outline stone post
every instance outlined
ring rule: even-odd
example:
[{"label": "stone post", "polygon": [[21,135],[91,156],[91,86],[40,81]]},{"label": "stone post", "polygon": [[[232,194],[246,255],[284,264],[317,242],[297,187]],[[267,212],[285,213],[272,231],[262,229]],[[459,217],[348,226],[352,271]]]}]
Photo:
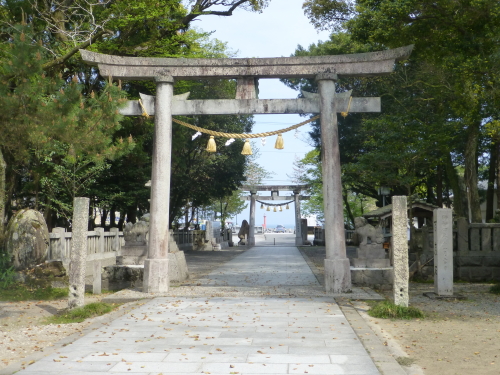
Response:
[{"label": "stone post", "polygon": [[[117,252],[119,251],[121,247],[120,245],[119,228],[110,228],[110,233],[114,233],[114,235],[112,243],[112,251],[116,251]],[[120,255],[119,253],[118,255]]]},{"label": "stone post", "polygon": [[469,224],[466,218],[460,217],[461,218],[457,218],[457,241],[458,253],[468,253],[469,249]]},{"label": "stone post", "polygon": [[155,106],[155,125],[151,183],[150,224],[148,254],[144,267],[143,292],[150,293],[167,292],[169,288],[168,264],[169,228],[169,211],[171,164],[172,117],[173,77],[156,77],[157,91]]},{"label": "stone post", "polygon": [[338,293],[351,292],[351,283],[350,264],[346,254],[343,211],[341,176],[340,156],[338,135],[337,118],[335,103],[335,82],[338,76],[333,73],[324,73],[316,76],[320,96],[322,152],[323,192],[324,196],[325,236],[326,257],[325,262],[325,287],[327,292]]},{"label": "stone post", "polygon": [[104,253],[105,249],[105,241],[104,232],[105,234],[104,228],[100,227],[96,227],[94,230],[97,234],[98,236],[97,253],[102,254]]},{"label": "stone post", "polygon": [[396,305],[408,307],[409,301],[409,275],[408,252],[408,229],[407,206],[407,200],[406,196],[393,196],[392,199],[393,211],[392,216],[393,220],[392,237],[393,259],[394,278],[393,285],[393,290],[394,302]]},{"label": "stone post", "polygon": [[301,214],[299,194],[300,194],[300,191],[293,191],[294,195],[295,215],[295,229],[296,227],[295,234],[296,234],[295,238],[295,242],[296,246],[303,246],[302,235]]},{"label": "stone post", "polygon": [[68,307],[71,309],[84,305],[85,282],[88,234],[89,198],[78,197],[74,198],[72,228],[72,235],[70,259],[69,272],[69,286]]},{"label": "stone post", "polygon": [[102,272],[102,268],[101,261],[97,260],[93,262],[93,294],[101,294],[101,281],[102,275],[101,277]]},{"label": "stone post", "polygon": [[248,245],[251,246],[255,246],[255,215],[256,197],[255,197],[257,192],[255,191],[250,191],[251,196],[250,205],[250,213],[249,224]]},{"label": "stone post", "polygon": [[52,229],[52,233],[58,236],[57,240],[51,243],[51,259],[60,259],[65,267],[68,268],[68,264],[69,258],[65,248],[66,241],[65,237],[66,229],[61,227],[56,227]]},{"label": "stone post", "polygon": [[445,208],[434,209],[433,215],[434,227],[434,285],[435,293],[440,296],[453,296],[453,231],[452,210]]}]

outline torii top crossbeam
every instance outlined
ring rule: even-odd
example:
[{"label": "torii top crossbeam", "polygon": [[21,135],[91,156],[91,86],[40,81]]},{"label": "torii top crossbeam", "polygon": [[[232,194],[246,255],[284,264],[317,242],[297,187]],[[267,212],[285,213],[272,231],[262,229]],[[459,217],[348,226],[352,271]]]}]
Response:
[{"label": "torii top crossbeam", "polygon": [[171,76],[177,79],[185,80],[205,78],[231,78],[246,77],[269,78],[313,78],[319,73],[334,73],[340,76],[367,76],[385,74],[392,72],[395,61],[407,59],[412,51],[413,45],[399,48],[377,52],[343,55],[316,56],[306,57],[256,58],[218,58],[210,59],[125,57],[101,54],[85,50],[80,50],[81,56],[86,63],[99,66],[101,76],[130,80],[150,80],[160,76]]}]

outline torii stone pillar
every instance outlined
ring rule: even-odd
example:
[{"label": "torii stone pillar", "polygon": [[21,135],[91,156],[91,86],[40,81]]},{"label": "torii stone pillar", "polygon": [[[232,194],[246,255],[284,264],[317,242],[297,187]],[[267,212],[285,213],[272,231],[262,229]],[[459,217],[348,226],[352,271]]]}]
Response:
[{"label": "torii stone pillar", "polygon": [[148,257],[145,261],[144,270],[143,291],[149,293],[166,292],[169,288],[168,258],[169,246],[169,207],[170,193],[171,165],[172,125],[172,119],[173,77],[155,77],[157,88],[155,111],[155,122],[151,185],[150,222]]},{"label": "torii stone pillar", "polygon": [[294,191],[293,192],[294,196],[295,216],[295,235],[296,233],[295,240],[295,245],[297,246],[301,246],[303,245],[302,234],[301,217],[300,200],[300,190],[296,190]]},{"label": "torii stone pillar", "polygon": [[350,291],[351,285],[350,262],[346,255],[345,234],[344,229],[341,176],[340,156],[338,136],[337,113],[335,106],[335,83],[338,75],[331,73],[324,73],[316,76],[320,97],[320,119],[321,123],[323,190],[324,199],[325,235],[326,258],[324,262],[325,266],[325,288],[327,292],[340,293]]},{"label": "torii stone pillar", "polygon": [[255,246],[255,213],[256,197],[256,193],[258,193],[254,190],[249,191],[251,195],[250,204],[250,213],[248,241],[248,245],[251,246]]}]

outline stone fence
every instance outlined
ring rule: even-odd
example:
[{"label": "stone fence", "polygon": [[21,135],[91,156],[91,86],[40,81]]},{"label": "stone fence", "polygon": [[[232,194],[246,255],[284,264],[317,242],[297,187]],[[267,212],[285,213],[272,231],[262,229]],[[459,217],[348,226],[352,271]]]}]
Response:
[{"label": "stone fence", "polygon": [[481,281],[500,280],[500,224],[469,224],[465,219],[459,218],[456,225],[457,231],[457,237],[454,258],[455,277],[467,281]]},{"label": "stone fence", "polygon": [[[324,230],[323,228],[317,227],[313,227],[313,231],[314,237],[313,244],[317,246],[325,246]],[[355,231],[353,230],[345,230],[345,239],[347,244],[350,245],[352,242],[352,238]]]},{"label": "stone fence", "polygon": [[[470,282],[500,280],[500,224],[480,223],[468,223],[466,219],[462,218],[458,218],[454,226],[453,239],[454,278]],[[415,229],[414,238],[411,242],[411,247],[410,262],[411,266],[415,266],[418,257],[421,269],[421,275],[423,278],[432,279],[434,274],[434,238],[433,229],[428,227],[424,227],[416,230]]]},{"label": "stone fence", "polygon": [[212,228],[212,230],[209,229],[208,232],[205,230],[179,231],[173,231],[173,237],[180,250],[194,250],[211,249],[212,243],[219,244],[223,247],[227,247],[227,243],[232,241],[232,230],[228,229],[221,231],[220,228]]},{"label": "stone fence", "polygon": [[[120,252],[122,244],[124,246],[123,232],[119,232],[118,228],[111,228],[109,232],[105,232],[103,228],[98,227],[93,231],[88,231],[87,256],[87,270],[92,270],[92,262],[96,260],[100,260],[103,266],[111,265],[116,263],[116,257]],[[50,240],[47,260],[57,260],[62,261],[65,268],[69,270],[69,265],[72,236],[72,232],[66,232],[64,228],[54,228],[49,235]]]},{"label": "stone fence", "polygon": [[205,238],[205,230],[192,230],[188,231],[173,231],[173,237],[179,248],[186,248],[195,244],[199,243],[203,243]]}]

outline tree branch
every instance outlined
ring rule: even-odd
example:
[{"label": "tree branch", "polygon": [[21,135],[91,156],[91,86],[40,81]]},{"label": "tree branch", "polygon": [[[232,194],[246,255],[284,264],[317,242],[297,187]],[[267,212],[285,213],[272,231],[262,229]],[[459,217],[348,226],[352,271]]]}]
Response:
[{"label": "tree branch", "polygon": [[242,4],[249,0],[240,0],[235,3],[231,5],[229,9],[225,11],[204,11],[214,4],[209,4],[205,7],[202,6],[194,7],[196,10],[186,16],[182,19],[181,24],[187,27],[189,23],[198,17],[204,15],[232,16],[233,11]]},{"label": "tree branch", "polygon": [[109,32],[105,30],[101,30],[95,34],[90,39],[83,43],[73,48],[67,53],[64,55],[59,57],[54,60],[42,65],[43,70],[49,69],[53,67],[63,63],[69,59],[81,49],[85,49],[100,38],[109,33]]}]

